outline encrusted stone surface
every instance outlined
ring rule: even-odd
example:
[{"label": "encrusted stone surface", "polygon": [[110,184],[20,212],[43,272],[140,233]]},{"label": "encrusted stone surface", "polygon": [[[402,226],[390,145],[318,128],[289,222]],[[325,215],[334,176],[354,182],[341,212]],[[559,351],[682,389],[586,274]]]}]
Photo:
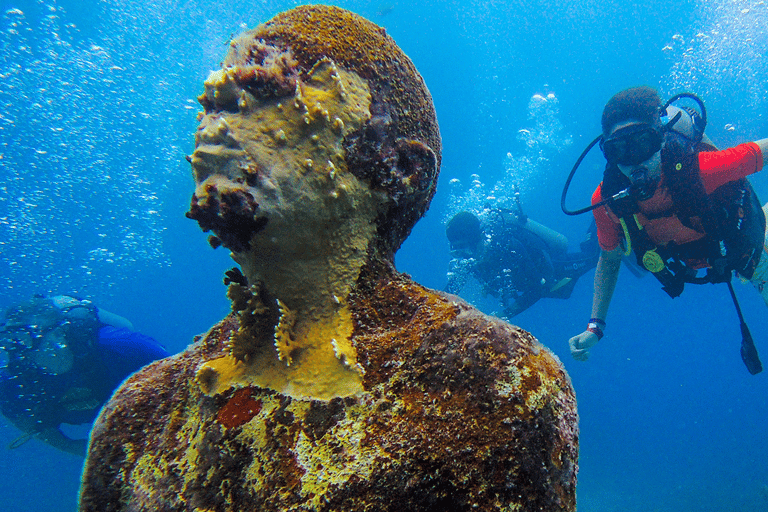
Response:
[{"label": "encrusted stone surface", "polygon": [[211,397],[202,393],[195,377],[201,363],[221,356],[238,325],[234,315],[225,319],[184,353],[146,368],[127,382],[111,401],[94,430],[81,498],[81,510],[319,511],[492,510],[556,511],[575,510],[575,482],[577,467],[577,420],[573,390],[560,362],[528,333],[422,287],[388,268],[365,268],[351,302],[356,327],[353,339],[365,374],[363,394],[326,401],[297,399],[262,388],[232,389]]}]

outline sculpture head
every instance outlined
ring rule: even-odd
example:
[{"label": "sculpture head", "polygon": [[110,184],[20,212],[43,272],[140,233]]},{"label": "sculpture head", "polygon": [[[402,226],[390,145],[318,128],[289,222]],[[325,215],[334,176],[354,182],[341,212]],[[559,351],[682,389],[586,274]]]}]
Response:
[{"label": "sculpture head", "polygon": [[354,239],[355,252],[391,259],[418,219],[424,214],[435,191],[440,162],[440,137],[430,94],[414,66],[383,29],[350,12],[332,6],[305,6],[280,14],[268,22],[234,39],[219,71],[212,72],[199,99],[204,108],[191,161],[197,185],[188,217],[197,220],[204,231],[213,230],[212,245],[224,244],[247,272],[249,261],[277,253],[298,257],[310,251],[320,250],[339,235]]},{"label": "sculpture head", "polygon": [[236,382],[256,384],[296,396],[322,398],[353,395],[361,390],[361,374],[352,340],[356,315],[348,300],[366,263],[388,262],[428,207],[435,190],[440,161],[440,137],[431,97],[417,70],[383,29],[350,12],[331,6],[305,6],[280,14],[268,22],[233,39],[220,70],[212,72],[199,99],[204,108],[191,161],[197,185],[188,217],[197,220],[203,230],[212,231],[211,244],[227,246],[243,270],[227,291],[241,326],[228,342],[231,356],[205,364],[198,377],[206,393],[215,394]]}]

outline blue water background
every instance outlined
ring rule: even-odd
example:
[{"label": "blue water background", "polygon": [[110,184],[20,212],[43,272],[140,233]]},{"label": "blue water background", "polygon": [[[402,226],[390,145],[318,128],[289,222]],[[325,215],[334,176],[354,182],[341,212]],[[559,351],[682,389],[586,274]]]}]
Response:
[{"label": "blue water background", "polygon": [[[137,328],[177,352],[229,312],[221,274],[233,264],[225,250],[212,250],[194,222],[184,218],[194,184],[184,155],[191,153],[202,82],[223,56],[229,37],[299,3],[282,1],[76,0],[1,0],[0,17],[0,309],[33,293],[79,293],[130,319]],[[658,87],[664,97],[686,89],[700,94],[709,110],[708,134],[721,148],[768,136],[768,7],[764,2],[741,0],[662,2],[560,1],[463,1],[424,0],[419,2],[337,2],[384,27],[418,67],[433,95],[443,140],[443,167],[433,204],[396,257],[397,267],[428,287],[443,288],[449,256],[443,224],[450,207],[449,181],[456,178],[465,189],[475,173],[489,187],[503,178],[508,158],[528,154],[519,132],[536,124],[529,115],[532,96],[552,94],[558,99],[559,144],[534,166],[518,169],[516,177],[529,216],[566,234],[574,247],[587,227],[588,217],[567,218],[558,208],[562,184],[579,152],[599,133],[599,116],[606,99],[625,87],[644,84]],[[571,359],[566,340],[584,329],[590,310],[593,272],[581,279],[570,300],[543,300],[515,319],[561,358],[577,392],[581,425],[581,454],[578,495],[580,511],[699,511],[768,510],[768,373],[750,377],[738,357],[739,331],[735,313],[724,286],[690,287],[682,297],[670,301],[650,276],[640,280],[624,271],[609,314],[606,335],[586,364]],[[82,461],[32,440],[14,451],[5,449],[20,433],[0,418],[0,503],[5,511],[74,511]],[[759,350],[768,363],[768,318],[764,304],[749,285],[735,285]],[[585,206],[602,170],[595,154],[578,172],[569,196],[570,207]],[[768,178],[764,173],[751,179],[760,197],[768,201]]]}]

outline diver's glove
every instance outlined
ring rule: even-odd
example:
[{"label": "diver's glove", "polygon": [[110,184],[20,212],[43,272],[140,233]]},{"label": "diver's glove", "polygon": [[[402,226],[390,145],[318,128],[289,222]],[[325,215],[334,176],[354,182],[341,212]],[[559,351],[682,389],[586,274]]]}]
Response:
[{"label": "diver's glove", "polygon": [[589,356],[589,349],[598,343],[603,336],[602,328],[605,328],[605,322],[599,319],[590,319],[587,329],[580,334],[569,339],[569,345],[573,358],[580,361],[586,361]]}]

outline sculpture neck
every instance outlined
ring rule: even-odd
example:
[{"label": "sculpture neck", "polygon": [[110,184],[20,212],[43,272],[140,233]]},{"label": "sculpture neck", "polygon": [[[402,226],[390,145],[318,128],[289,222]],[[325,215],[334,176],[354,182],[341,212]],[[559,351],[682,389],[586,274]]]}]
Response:
[{"label": "sculpture neck", "polygon": [[[364,265],[392,265],[379,260],[376,251],[368,249],[375,234],[375,223],[342,224],[332,231],[316,231],[318,240],[326,243],[297,243],[297,239],[274,246],[272,251],[262,251],[244,260],[242,266],[249,283],[257,283],[245,292],[248,296],[237,305],[240,328],[231,341],[231,354],[203,365],[215,374],[215,379],[203,387],[204,392],[211,394],[220,393],[233,386],[253,385],[271,389],[293,397],[327,400],[337,397],[349,396],[362,392],[362,372],[352,340],[354,325],[347,298],[355,287]],[[234,303],[238,304],[234,292],[229,290]]]}]

